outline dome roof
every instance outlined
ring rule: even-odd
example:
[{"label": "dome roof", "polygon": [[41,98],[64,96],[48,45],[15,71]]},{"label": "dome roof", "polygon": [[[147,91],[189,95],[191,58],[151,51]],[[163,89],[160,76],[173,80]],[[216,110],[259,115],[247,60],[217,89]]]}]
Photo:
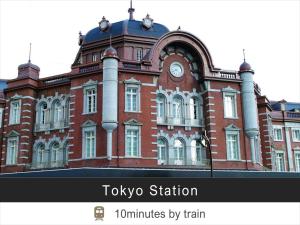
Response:
[{"label": "dome roof", "polygon": [[29,61],[28,63],[22,64],[18,66],[18,69],[22,69],[30,67],[38,71],[40,71],[40,68],[36,65],[33,64]]},{"label": "dome roof", "polygon": [[245,60],[240,66],[239,71],[242,72],[248,71],[252,71],[252,69],[250,65],[251,64],[248,64]]},{"label": "dome roof", "polygon": [[117,53],[116,49],[114,49],[114,48],[110,46],[111,47],[106,48],[102,56],[102,60],[105,58],[114,58],[119,59]]},{"label": "dome roof", "polygon": [[159,38],[166,33],[169,32],[169,29],[163,25],[157,23],[153,23],[153,26],[149,29],[145,29],[142,24],[142,21],[132,20],[125,20],[114,23],[112,23],[109,28],[105,31],[102,31],[97,27],[93,29],[88,32],[87,33],[84,38],[83,44],[87,44],[90,43],[107,39],[109,39],[111,34],[111,38],[123,35],[140,36],[145,37],[154,38],[158,39]]}]

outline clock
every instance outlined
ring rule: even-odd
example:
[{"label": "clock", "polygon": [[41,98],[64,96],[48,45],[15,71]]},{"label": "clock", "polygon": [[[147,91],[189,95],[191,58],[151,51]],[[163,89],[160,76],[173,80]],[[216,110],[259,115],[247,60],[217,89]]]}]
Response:
[{"label": "clock", "polygon": [[184,72],[184,70],[182,64],[176,61],[172,63],[171,62],[170,68],[170,72],[174,77],[178,77],[178,78],[183,76]]},{"label": "clock", "polygon": [[143,22],[142,23],[143,25],[146,29],[150,29],[152,27],[153,23],[153,19],[151,18],[150,17],[148,13],[144,19],[143,17]]},{"label": "clock", "polygon": [[104,32],[105,31],[108,29],[109,25],[109,21],[105,19],[104,15],[102,19],[99,23],[99,26],[100,30]]}]

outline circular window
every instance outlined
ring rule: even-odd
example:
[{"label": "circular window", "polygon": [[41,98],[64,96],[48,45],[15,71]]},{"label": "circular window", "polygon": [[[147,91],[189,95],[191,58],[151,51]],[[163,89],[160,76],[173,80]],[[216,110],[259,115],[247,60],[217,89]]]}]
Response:
[{"label": "circular window", "polygon": [[182,77],[184,73],[184,70],[182,64],[176,61],[174,62],[170,65],[170,73],[175,77]]}]

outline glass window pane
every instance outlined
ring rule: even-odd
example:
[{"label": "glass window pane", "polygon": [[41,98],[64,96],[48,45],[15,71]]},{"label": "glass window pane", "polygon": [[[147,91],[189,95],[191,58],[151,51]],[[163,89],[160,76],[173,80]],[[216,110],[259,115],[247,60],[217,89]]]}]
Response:
[{"label": "glass window pane", "polygon": [[236,117],[235,112],[236,114],[235,109],[235,99],[234,95],[225,95],[224,100],[224,105],[225,117]]}]

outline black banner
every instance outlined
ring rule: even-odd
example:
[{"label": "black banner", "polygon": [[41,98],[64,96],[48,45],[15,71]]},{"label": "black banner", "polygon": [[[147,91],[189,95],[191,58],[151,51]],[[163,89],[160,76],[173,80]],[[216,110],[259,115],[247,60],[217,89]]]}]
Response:
[{"label": "black banner", "polygon": [[288,178],[284,179],[272,178],[174,178],[10,178],[2,177],[0,180],[0,198],[1,202],[300,202],[300,178]]}]

